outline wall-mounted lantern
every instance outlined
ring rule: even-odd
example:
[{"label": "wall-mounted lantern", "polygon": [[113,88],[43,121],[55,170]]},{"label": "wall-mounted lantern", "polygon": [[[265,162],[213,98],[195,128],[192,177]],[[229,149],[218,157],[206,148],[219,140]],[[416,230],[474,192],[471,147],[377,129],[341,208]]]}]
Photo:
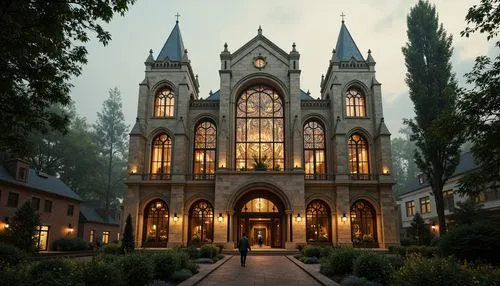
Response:
[{"label": "wall-mounted lantern", "polygon": [[299,212],[296,217],[296,220],[299,224],[302,220],[302,218]]},{"label": "wall-mounted lantern", "polygon": [[177,215],[177,213],[174,213],[173,219],[176,224],[178,220],[179,219]]},{"label": "wall-mounted lantern", "polygon": [[344,212],[341,218],[342,222],[345,224],[347,220],[347,217],[345,212]]},{"label": "wall-mounted lantern", "polygon": [[224,219],[222,213],[219,213],[218,220],[219,223],[222,223]]}]

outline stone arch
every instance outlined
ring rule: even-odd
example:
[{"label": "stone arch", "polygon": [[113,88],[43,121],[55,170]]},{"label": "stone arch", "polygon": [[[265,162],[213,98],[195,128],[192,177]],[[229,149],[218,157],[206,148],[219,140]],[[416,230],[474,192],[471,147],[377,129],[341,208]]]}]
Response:
[{"label": "stone arch", "polygon": [[151,91],[151,95],[154,97],[158,91],[159,92],[162,88],[166,87],[170,88],[173,92],[175,97],[177,97],[178,93],[178,91],[175,84],[169,80],[163,79],[154,84],[150,89]]},{"label": "stone arch", "polygon": [[202,113],[193,118],[190,122],[190,124],[189,129],[191,134],[193,134],[197,125],[201,122],[206,120],[210,121],[219,129],[218,119],[214,114],[208,113]]},{"label": "stone arch", "polygon": [[342,94],[345,95],[345,94],[349,88],[354,87],[358,88],[363,92],[365,97],[368,97],[370,94],[370,89],[366,84],[359,80],[355,79],[348,81],[344,86],[342,90]]},{"label": "stone arch", "polygon": [[289,91],[285,83],[283,83],[280,79],[273,75],[265,73],[254,73],[246,76],[241,79],[233,85],[231,97],[231,102],[236,102],[239,95],[246,89],[254,85],[261,84],[270,86],[276,89],[281,96],[283,101],[283,105],[286,105],[287,99],[285,98],[289,95]]},{"label": "stone arch", "polygon": [[364,194],[362,195],[357,195],[351,198],[350,199],[349,203],[351,207],[355,202],[356,202],[360,200],[364,200],[370,203],[374,209],[377,215],[378,215],[381,213],[381,209],[378,200],[374,197],[368,194]]},{"label": "stone arch", "polygon": [[162,133],[166,133],[174,142],[174,133],[170,130],[167,128],[163,127],[159,127],[150,132],[147,139],[148,144],[151,144],[153,139],[157,136]]},{"label": "stone arch", "polygon": [[191,207],[196,201],[200,200],[204,200],[208,201],[213,207],[215,205],[214,202],[213,198],[203,194],[195,194],[186,199],[184,205],[184,211],[183,209],[184,214],[188,214],[189,211]]},{"label": "stone arch", "polygon": [[318,113],[310,113],[302,117],[302,123],[301,125],[303,130],[304,125],[311,121],[319,121],[325,130],[325,134],[326,133],[330,126],[329,126],[327,118],[324,116]]},{"label": "stone arch", "polygon": [[312,201],[316,200],[320,200],[324,202],[329,208],[332,214],[336,211],[336,209],[334,203],[331,198],[323,194],[318,193],[314,193],[310,195],[305,199],[305,204],[306,208]]},{"label": "stone arch", "polygon": [[142,238],[142,245],[148,247],[166,247],[169,238],[170,216],[170,207],[166,200],[161,198],[155,197],[142,206],[141,211],[143,215]]},{"label": "stone arch", "polygon": [[378,248],[378,242],[381,223],[380,218],[379,220],[380,214],[376,209],[377,204],[373,204],[373,202],[366,197],[362,197],[355,200],[351,200],[349,209],[350,213],[351,229],[351,238],[354,247],[373,248]]},{"label": "stone arch", "polygon": [[292,209],[292,206],[288,198],[284,192],[278,187],[271,183],[263,182],[259,182],[257,183],[249,183],[245,185],[239,187],[237,191],[231,196],[227,202],[226,206],[226,210],[234,210],[238,202],[247,195],[253,192],[258,190],[265,191],[276,196],[280,200],[282,205],[284,209],[283,211]]}]

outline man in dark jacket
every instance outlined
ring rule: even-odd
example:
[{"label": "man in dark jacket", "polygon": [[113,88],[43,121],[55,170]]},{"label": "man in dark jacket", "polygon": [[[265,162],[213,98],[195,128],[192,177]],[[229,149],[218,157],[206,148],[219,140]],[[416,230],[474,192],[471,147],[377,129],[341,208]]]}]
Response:
[{"label": "man in dark jacket", "polygon": [[238,248],[240,252],[240,256],[241,264],[242,267],[245,267],[246,259],[248,251],[252,250],[251,249],[249,243],[248,236],[247,238],[246,233],[243,233],[243,235],[241,239],[239,240],[238,244]]}]

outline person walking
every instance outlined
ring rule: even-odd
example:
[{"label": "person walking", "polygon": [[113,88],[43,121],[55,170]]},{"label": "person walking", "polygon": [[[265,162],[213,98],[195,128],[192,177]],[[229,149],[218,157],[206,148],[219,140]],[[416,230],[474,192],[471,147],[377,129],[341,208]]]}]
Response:
[{"label": "person walking", "polygon": [[243,233],[243,235],[239,241],[238,243],[238,247],[240,254],[241,267],[245,267],[247,254],[251,249],[249,244],[249,240],[245,233]]}]

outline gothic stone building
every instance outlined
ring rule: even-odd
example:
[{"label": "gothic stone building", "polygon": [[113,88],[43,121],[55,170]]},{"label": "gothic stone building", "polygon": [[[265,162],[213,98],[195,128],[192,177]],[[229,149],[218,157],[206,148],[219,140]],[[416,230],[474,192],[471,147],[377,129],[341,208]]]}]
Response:
[{"label": "gothic stone building", "polygon": [[262,247],[294,249],[297,244],[315,243],[342,246],[381,247],[398,244],[395,204],[392,189],[390,134],[383,120],[381,85],[376,79],[375,62],[369,50],[365,60],[343,22],[326,74],[322,77],[320,98],[314,99],[300,88],[300,55],[294,43],[290,52],[286,52],[264,36],[260,27],[256,36],[234,52],[230,52],[226,44],[220,55],[220,89],[204,99],[200,98],[197,79],[185,49],[177,22],[156,60],[151,52],[145,63],[145,78],[139,85],[137,120],[130,134],[129,169],[123,216],[131,215],[137,245],[144,247],[169,247],[194,244],[219,243],[231,248],[245,232],[253,245],[262,240]]}]

